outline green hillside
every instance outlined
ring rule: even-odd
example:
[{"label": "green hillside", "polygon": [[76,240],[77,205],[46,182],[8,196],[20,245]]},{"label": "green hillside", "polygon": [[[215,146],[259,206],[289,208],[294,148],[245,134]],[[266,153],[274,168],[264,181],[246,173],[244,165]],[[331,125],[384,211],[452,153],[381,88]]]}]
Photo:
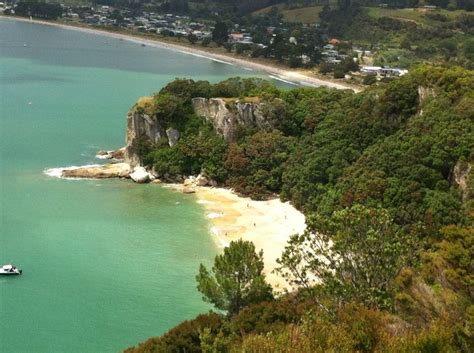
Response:
[{"label": "green hillside", "polygon": [[[126,352],[456,352],[473,352],[474,284],[473,174],[474,148],[474,72],[458,67],[422,66],[413,70],[405,77],[358,94],[322,88],[298,88],[288,91],[279,90],[261,81],[232,79],[216,84],[179,80],[168,85],[156,97],[148,112],[164,124],[170,124],[184,133],[177,145],[170,147],[166,144],[138,146],[145,161],[160,173],[171,175],[201,172],[243,194],[262,200],[278,192],[282,199],[290,201],[306,214],[308,227],[304,234],[292,237],[280,259],[281,270],[295,290],[292,294],[275,295],[276,299],[253,299],[237,311],[204,314],[177,326],[163,336],[150,339]],[[271,107],[264,116],[273,127],[264,129],[249,125],[241,131],[236,142],[228,144],[192,113],[190,102],[195,96],[212,97],[259,97],[251,100]],[[211,282],[201,283],[200,291],[207,286],[208,295],[218,295]]]}]

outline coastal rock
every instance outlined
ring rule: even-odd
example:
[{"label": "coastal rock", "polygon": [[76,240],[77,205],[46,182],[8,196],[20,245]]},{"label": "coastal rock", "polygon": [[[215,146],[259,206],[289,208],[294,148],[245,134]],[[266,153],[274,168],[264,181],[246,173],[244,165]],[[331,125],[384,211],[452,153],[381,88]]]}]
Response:
[{"label": "coastal rock", "polygon": [[257,100],[254,102],[243,102],[238,99],[209,98],[192,98],[193,111],[197,115],[203,117],[212,124],[216,132],[222,136],[228,142],[236,142],[238,128],[243,125],[250,126],[255,126],[262,130],[267,130],[272,129],[273,125],[263,112],[265,109],[265,103],[262,103]]},{"label": "coastal rock", "polygon": [[118,149],[109,151],[101,150],[96,153],[96,157],[100,159],[109,159],[122,160],[124,159],[125,147]]},{"label": "coastal rock", "polygon": [[109,151],[101,150],[99,150],[96,154],[96,156],[100,158],[105,157],[103,158],[108,158],[109,154]]},{"label": "coastal rock", "polygon": [[118,178],[116,177],[124,178],[128,178],[131,172],[131,168],[129,164],[125,163],[116,163],[112,164],[98,165],[92,166],[88,166],[73,168],[67,168],[62,170],[61,175],[62,177],[71,178]]},{"label": "coastal rock", "polygon": [[166,134],[168,138],[168,142],[170,147],[172,147],[177,144],[178,141],[180,137],[180,135],[179,131],[173,128],[169,128],[166,130]]},{"label": "coastal rock", "polygon": [[187,194],[194,193],[195,193],[195,191],[192,187],[184,186],[183,185],[182,192]]},{"label": "coastal rock", "polygon": [[193,187],[191,188],[205,186],[209,184],[209,179],[203,175],[199,174],[197,177],[193,176],[191,176],[185,179],[183,183],[184,186],[187,187]]},{"label": "coastal rock", "polygon": [[[225,99],[221,98],[192,98],[192,106],[195,114],[205,119],[212,124],[216,132],[222,136],[228,143],[236,140],[239,129],[243,126],[254,126],[261,130],[270,131],[274,126],[271,116],[275,115],[273,106],[278,106],[278,104],[269,104],[260,102],[258,98],[250,98],[245,101],[232,98]],[[170,147],[175,146],[181,135],[178,130],[167,125],[166,121],[161,121],[155,114],[155,101],[153,97],[142,97],[134,107],[128,112],[127,123],[126,146],[122,152],[125,161],[133,167],[140,166],[143,162],[137,152],[137,147],[144,143],[152,145],[159,143],[161,139],[166,138]]]},{"label": "coastal rock", "polygon": [[133,172],[133,173],[130,174],[130,178],[137,183],[145,183],[149,181],[150,180],[150,176],[144,167],[136,167]]},{"label": "coastal rock", "polygon": [[194,187],[196,184],[196,178],[193,176],[189,176],[191,177],[186,178],[183,183],[184,186]]},{"label": "coastal rock", "polygon": [[125,151],[125,147],[123,147],[116,150],[110,152],[111,159],[122,160],[124,159]]},{"label": "coastal rock", "polygon": [[133,146],[134,141],[138,139],[151,142],[153,144],[157,143],[161,138],[166,136],[165,130],[157,120],[147,112],[147,107],[152,104],[153,97],[142,97],[139,101],[128,113],[127,118],[127,123],[126,146],[124,149],[124,160],[133,167],[141,165],[140,157],[135,152]]},{"label": "coastal rock", "polygon": [[204,176],[200,174],[200,176],[199,174],[195,180],[195,184],[198,186],[207,186],[209,183],[209,179]]}]

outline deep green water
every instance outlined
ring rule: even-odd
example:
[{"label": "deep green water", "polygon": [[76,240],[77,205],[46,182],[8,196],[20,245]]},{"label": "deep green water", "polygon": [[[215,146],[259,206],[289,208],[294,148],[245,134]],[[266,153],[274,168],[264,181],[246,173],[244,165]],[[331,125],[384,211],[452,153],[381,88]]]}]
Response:
[{"label": "deep green water", "polygon": [[209,234],[204,210],[191,195],[184,195],[156,185],[139,185],[124,181],[64,180],[50,177],[42,173],[46,168],[96,163],[95,152],[100,149],[112,149],[124,145],[126,111],[139,97],[155,92],[174,77],[188,77],[218,81],[231,76],[248,76],[255,73],[236,67],[159,48],[143,47],[136,43],[52,27],[0,19],[0,263],[12,262],[24,269],[24,275],[13,278],[0,278],[0,352],[62,352],[116,352],[152,336],[159,335],[177,323],[209,309],[196,290],[194,277],[201,261],[209,265],[217,250]]}]

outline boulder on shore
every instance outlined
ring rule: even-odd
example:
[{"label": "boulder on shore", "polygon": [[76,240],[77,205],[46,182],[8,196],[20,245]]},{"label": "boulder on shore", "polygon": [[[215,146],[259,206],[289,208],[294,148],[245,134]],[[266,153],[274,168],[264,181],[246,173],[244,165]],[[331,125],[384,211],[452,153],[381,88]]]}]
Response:
[{"label": "boulder on shore", "polygon": [[187,194],[194,193],[195,193],[195,191],[192,187],[184,186],[183,185],[182,192]]},{"label": "boulder on shore", "polygon": [[149,174],[144,167],[136,167],[133,172],[133,173],[130,174],[130,178],[134,181],[138,183],[145,183],[149,181],[150,180],[150,176]]},{"label": "boulder on shore", "polygon": [[200,173],[197,177],[195,176],[190,176],[184,180],[184,186],[189,187],[206,186],[210,183],[209,179],[201,174]]},{"label": "boulder on shore", "polygon": [[130,165],[126,163],[114,163],[112,164],[98,165],[73,168],[67,168],[62,170],[61,176],[69,178],[118,178],[116,177],[124,178],[128,178],[130,174],[131,170]]},{"label": "boulder on shore", "polygon": [[209,184],[209,179],[206,177],[200,174],[196,177],[195,182],[195,184],[198,186],[205,186]]}]

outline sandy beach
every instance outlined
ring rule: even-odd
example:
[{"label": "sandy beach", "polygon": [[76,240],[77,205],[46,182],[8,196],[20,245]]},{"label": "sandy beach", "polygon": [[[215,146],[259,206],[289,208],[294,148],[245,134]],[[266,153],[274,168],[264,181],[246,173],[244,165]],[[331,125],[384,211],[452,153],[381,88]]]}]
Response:
[{"label": "sandy beach", "polygon": [[262,63],[239,57],[229,54],[214,53],[208,50],[198,48],[189,46],[166,42],[158,37],[151,39],[141,37],[130,34],[116,33],[95,28],[91,28],[70,24],[38,20],[32,20],[16,17],[0,16],[0,19],[28,22],[58,27],[65,29],[81,31],[87,33],[102,35],[110,37],[134,42],[151,46],[164,48],[212,60],[226,64],[234,65],[257,71],[265,72],[273,78],[279,80],[297,85],[315,87],[324,86],[339,89],[350,89],[356,92],[361,91],[361,88],[342,81],[336,82],[331,80],[314,77],[309,75],[308,71],[286,69],[273,65],[269,62]]},{"label": "sandy beach", "polygon": [[272,272],[277,266],[276,259],[280,257],[289,238],[292,234],[304,232],[305,226],[305,217],[288,202],[284,203],[277,199],[266,201],[254,201],[249,198],[240,197],[228,189],[203,187],[196,188],[197,202],[206,208],[206,215],[211,225],[211,234],[218,247],[222,248],[228,245],[231,241],[241,239],[254,242],[257,251],[263,248],[264,254],[265,273],[268,282],[275,288],[284,289],[288,287],[283,278]]}]

